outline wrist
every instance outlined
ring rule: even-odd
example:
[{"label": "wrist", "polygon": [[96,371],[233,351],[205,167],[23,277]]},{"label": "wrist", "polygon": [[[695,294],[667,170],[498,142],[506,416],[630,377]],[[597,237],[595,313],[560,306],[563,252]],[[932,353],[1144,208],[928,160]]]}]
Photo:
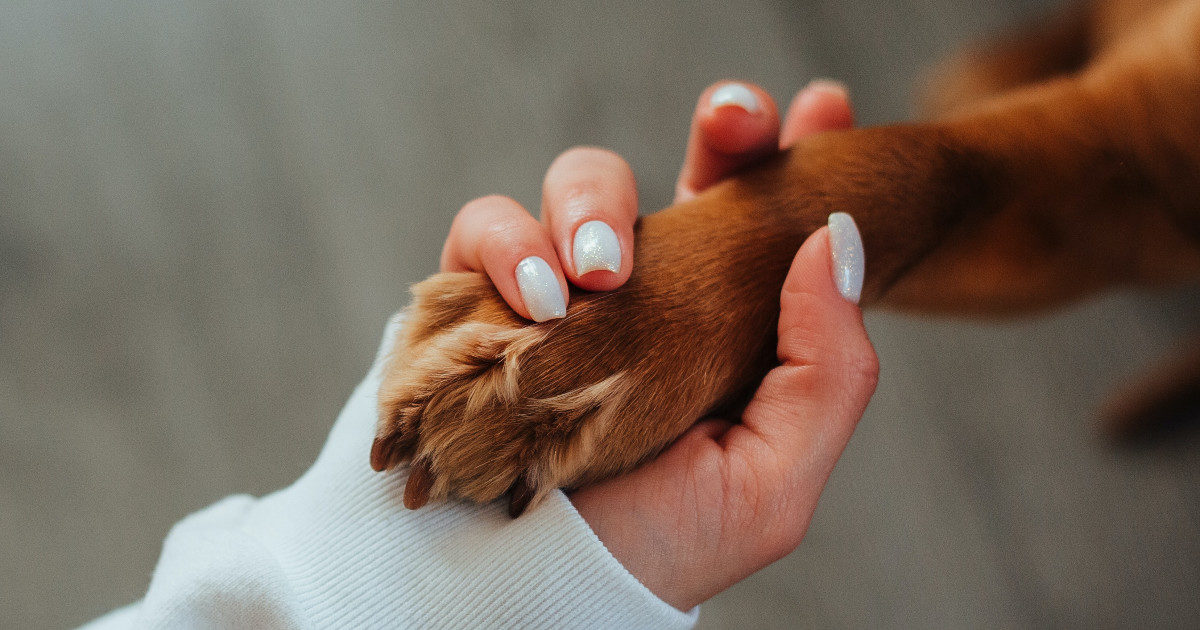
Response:
[{"label": "wrist", "polygon": [[693,610],[709,597],[688,581],[687,577],[696,575],[679,566],[676,531],[669,535],[655,534],[644,527],[653,517],[639,518],[636,506],[629,509],[613,510],[610,494],[603,488],[590,487],[571,493],[568,497],[578,513],[616,560],[648,590],[661,600],[679,611],[686,612]]}]

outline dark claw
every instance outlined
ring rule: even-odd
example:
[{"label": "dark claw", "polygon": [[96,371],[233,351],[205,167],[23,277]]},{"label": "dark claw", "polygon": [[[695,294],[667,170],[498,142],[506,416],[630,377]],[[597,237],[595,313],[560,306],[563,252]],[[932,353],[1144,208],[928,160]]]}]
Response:
[{"label": "dark claw", "polygon": [[528,507],[535,495],[535,490],[530,485],[525,474],[521,474],[513,486],[510,492],[510,499],[508,513],[511,518],[518,518]]},{"label": "dark claw", "polygon": [[384,438],[378,437],[374,440],[370,455],[370,465],[374,471],[381,472],[387,469],[391,464],[391,450]]},{"label": "dark claw", "polygon": [[434,482],[434,478],[427,461],[415,462],[411,467],[405,490],[403,501],[406,508],[413,510],[419,509],[429,501],[429,494]]}]

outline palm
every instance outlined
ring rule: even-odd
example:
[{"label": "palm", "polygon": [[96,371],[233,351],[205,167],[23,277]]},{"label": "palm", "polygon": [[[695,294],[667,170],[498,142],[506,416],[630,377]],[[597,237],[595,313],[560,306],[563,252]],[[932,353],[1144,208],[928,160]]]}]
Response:
[{"label": "palm", "polygon": [[877,360],[863,329],[859,309],[839,296],[829,273],[829,244],[824,228],[813,235],[797,255],[781,298],[778,354],[782,364],[767,374],[738,425],[720,420],[702,421],[659,457],[624,476],[576,492],[571,497],[580,513],[622,564],[664,600],[685,611],[793,550],[801,542],[825,483],[873,392],[877,373]]}]

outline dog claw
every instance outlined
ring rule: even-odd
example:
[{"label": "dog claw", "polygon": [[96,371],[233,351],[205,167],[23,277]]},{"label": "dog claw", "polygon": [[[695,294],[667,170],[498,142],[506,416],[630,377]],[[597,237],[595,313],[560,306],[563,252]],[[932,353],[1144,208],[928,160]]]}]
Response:
[{"label": "dog claw", "polygon": [[419,509],[429,501],[430,492],[434,483],[434,478],[427,461],[415,462],[411,467],[403,498],[403,502],[406,508],[413,510]]},{"label": "dog claw", "polygon": [[535,495],[535,491],[528,482],[525,474],[521,474],[514,484],[510,492],[510,500],[508,510],[510,518],[516,518],[523,514],[530,504]]},{"label": "dog claw", "polygon": [[384,438],[376,438],[373,443],[370,455],[370,465],[374,471],[381,472],[387,469],[390,465],[390,451],[387,442]]}]

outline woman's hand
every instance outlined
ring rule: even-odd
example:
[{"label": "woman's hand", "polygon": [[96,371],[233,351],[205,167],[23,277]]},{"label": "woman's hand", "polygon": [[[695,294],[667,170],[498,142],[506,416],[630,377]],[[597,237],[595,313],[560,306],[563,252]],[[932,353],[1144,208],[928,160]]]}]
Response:
[{"label": "woman's hand", "polygon": [[[454,220],[441,257],[441,271],[472,271],[486,273],[509,305],[521,316],[539,322],[565,315],[568,283],[589,291],[613,290],[628,280],[634,264],[633,226],[638,214],[638,195],[632,170],[622,158],[609,150],[578,146],[561,154],[550,166],[544,179],[541,209],[538,220],[511,198],[496,195],[479,198],[464,205]],[[737,170],[811,133],[850,128],[853,119],[846,91],[839,83],[817,80],[797,94],[782,125],[773,99],[757,86],[733,82],[720,82],[703,91],[694,113],[685,161],[676,186],[676,202],[688,199]]]},{"label": "woman's hand", "polygon": [[863,326],[860,311],[835,276],[844,269],[861,278],[861,269],[845,259],[848,251],[862,261],[857,234],[843,215],[809,237],[796,256],[782,291],[777,352],[781,365],[767,374],[737,424],[721,419],[703,420],[655,459],[625,475],[573,492],[570,500],[615,557],[648,588],[666,602],[686,611],[791,552],[802,541],[826,481],[875,390],[878,369],[877,358]]},{"label": "woman's hand", "polygon": [[[793,550],[803,537],[825,483],[874,390],[878,367],[875,354],[863,328],[853,280],[861,282],[862,258],[852,221],[840,218],[812,235],[797,254],[781,295],[778,356],[782,365],[768,374],[738,424],[714,418],[699,423],[659,457],[628,474],[572,493],[572,503],[615,557],[656,595],[681,610],[689,609]],[[633,264],[633,225],[637,215],[637,191],[631,170],[619,156],[599,148],[574,148],[560,155],[546,172],[540,222],[510,198],[489,196],[468,203],[456,218],[442,255],[442,269],[486,272],[512,309],[539,322],[566,314],[567,282],[591,291],[612,290],[628,280]],[[813,133],[849,128],[853,118],[846,91],[834,82],[813,82],[795,97],[782,124],[771,97],[755,86],[724,81],[704,91],[694,113],[686,156],[676,189],[676,200],[687,200],[743,166]]]}]

